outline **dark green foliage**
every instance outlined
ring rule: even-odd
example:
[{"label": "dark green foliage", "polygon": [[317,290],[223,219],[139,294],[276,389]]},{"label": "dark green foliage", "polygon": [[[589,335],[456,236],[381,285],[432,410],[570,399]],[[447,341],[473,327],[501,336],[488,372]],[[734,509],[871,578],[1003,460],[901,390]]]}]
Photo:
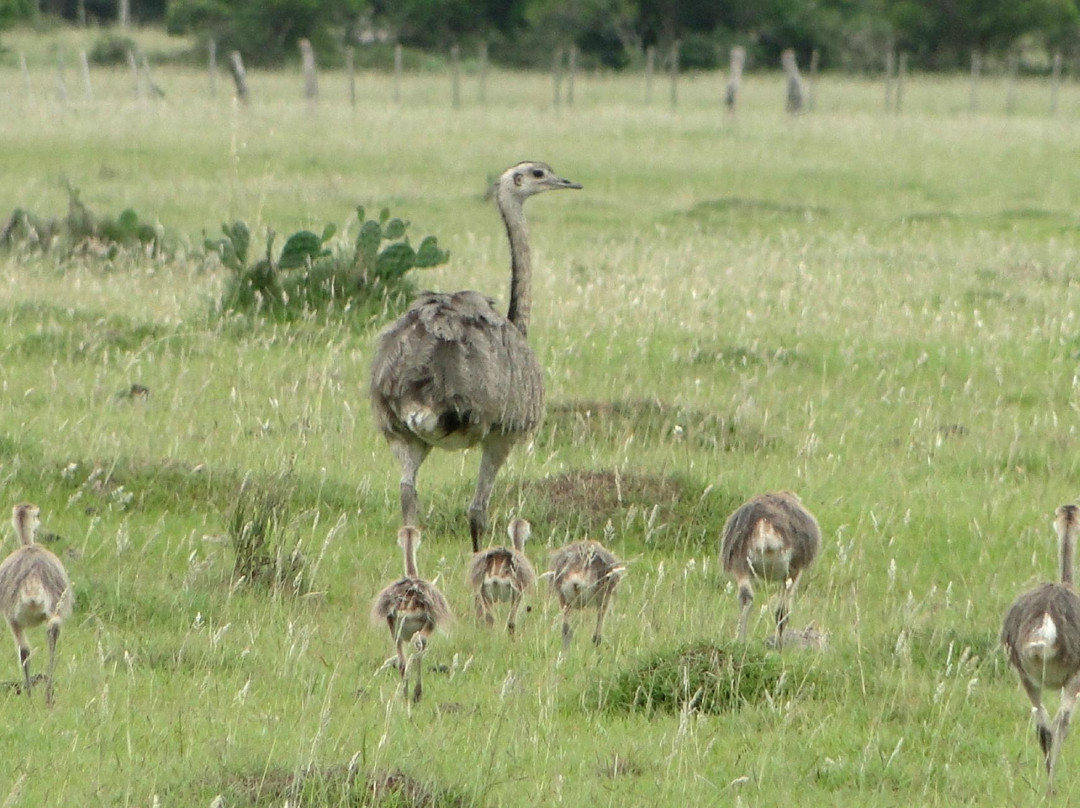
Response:
[{"label": "dark green foliage", "polygon": [[224,0],[176,0],[169,3],[166,18],[167,30],[173,34],[193,34],[201,39],[200,48],[210,37],[217,41],[219,52],[240,51],[245,63],[252,66],[277,66],[297,57],[299,40],[305,38],[310,40],[322,65],[338,64],[341,41],[339,27],[347,26],[354,18],[361,4],[356,0],[276,0],[272,2],[231,3]]},{"label": "dark green foliage", "polygon": [[793,690],[796,683],[780,654],[754,652],[747,648],[726,648],[703,641],[672,650],[660,652],[645,659],[634,668],[622,672],[601,687],[600,701],[604,709],[614,712],[640,712],[650,715],[655,712],[677,713],[686,710],[713,714],[736,710],[744,705],[781,697]]},{"label": "dark green foliage", "polygon": [[142,252],[152,256],[158,255],[162,248],[162,235],[156,227],[141,221],[133,209],[125,209],[116,217],[97,215],[80,200],[78,188],[69,187],[69,210],[64,219],[46,219],[20,208],[16,209],[0,229],[0,247],[18,247],[31,250],[55,250],[65,257],[76,255],[92,258],[111,260],[126,252]]},{"label": "dark green foliage", "polygon": [[88,55],[89,61],[95,65],[108,66],[115,66],[127,64],[128,53],[139,53],[139,48],[136,42],[129,37],[122,36],[112,33],[102,35],[96,40]]},{"label": "dark green foliage", "polygon": [[410,269],[436,266],[448,260],[448,253],[439,248],[435,237],[427,236],[415,250],[406,237],[408,222],[391,216],[387,209],[382,210],[378,220],[366,220],[364,208],[357,210],[361,225],[353,245],[328,246],[337,231],[335,225],[327,225],[320,235],[305,230],[290,235],[278,257],[273,252],[274,232],[269,233],[264,257],[249,267],[250,231],[244,222],[223,225],[224,239],[206,239],[205,248],[218,254],[222,262],[233,274],[222,297],[221,310],[228,312],[261,312],[283,319],[291,319],[309,312],[322,312],[334,307],[346,310],[366,307],[382,310],[389,298],[405,299],[413,289],[405,275]]}]

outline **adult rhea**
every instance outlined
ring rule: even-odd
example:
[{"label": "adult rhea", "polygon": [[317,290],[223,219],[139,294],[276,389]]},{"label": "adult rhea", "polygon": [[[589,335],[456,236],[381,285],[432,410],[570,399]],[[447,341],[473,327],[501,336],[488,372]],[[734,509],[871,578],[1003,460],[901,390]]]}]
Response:
[{"label": "adult rhea", "polygon": [[403,524],[416,527],[419,507],[416,485],[417,471],[433,447],[460,451],[480,444],[482,455],[474,498],[468,510],[473,552],[478,552],[487,527],[487,511],[495,479],[513,446],[536,428],[542,415],[544,389],[541,368],[526,339],[531,309],[531,265],[528,233],[523,206],[529,197],[548,190],[579,189],[583,186],[562,178],[543,162],[522,162],[504,171],[498,181],[494,195],[507,230],[511,256],[510,304],[505,317],[495,309],[494,301],[478,292],[422,293],[408,311],[379,336],[373,361],[370,391],[375,419],[402,468],[400,490]]}]

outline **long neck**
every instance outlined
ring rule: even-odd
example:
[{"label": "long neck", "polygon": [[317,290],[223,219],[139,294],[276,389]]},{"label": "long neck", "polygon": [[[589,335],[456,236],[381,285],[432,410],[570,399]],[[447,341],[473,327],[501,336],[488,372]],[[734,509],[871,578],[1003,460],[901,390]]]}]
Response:
[{"label": "long neck", "polygon": [[30,546],[34,544],[34,537],[35,527],[30,517],[25,513],[15,518],[14,525],[22,546]]},{"label": "long neck", "polygon": [[511,280],[510,299],[507,317],[523,335],[527,335],[531,308],[531,262],[528,231],[522,201],[501,188],[498,197],[498,206],[507,230],[511,255]]},{"label": "long neck", "polygon": [[406,536],[403,546],[404,553],[405,573],[406,577],[414,578],[419,577],[418,572],[416,558],[416,545],[411,536]]},{"label": "long neck", "polygon": [[1074,535],[1076,528],[1071,522],[1062,527],[1060,539],[1060,553],[1061,579],[1062,583],[1070,585],[1074,583],[1073,565],[1074,543],[1075,537]]}]

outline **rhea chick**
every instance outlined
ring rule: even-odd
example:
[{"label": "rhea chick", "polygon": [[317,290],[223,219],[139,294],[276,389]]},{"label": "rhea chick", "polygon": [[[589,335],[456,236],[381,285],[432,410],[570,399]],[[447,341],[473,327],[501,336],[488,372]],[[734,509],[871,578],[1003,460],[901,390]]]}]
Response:
[{"label": "rhea chick", "polygon": [[56,649],[61,624],[72,612],[72,594],[70,582],[63,564],[52,552],[34,543],[34,536],[39,524],[39,507],[28,502],[14,506],[12,522],[21,545],[0,564],[0,608],[10,627],[17,645],[26,693],[30,697],[31,681],[29,665],[30,648],[24,634],[26,630],[46,623],[49,655],[46,689],[46,704],[53,704],[53,679]]},{"label": "rhea chick", "polygon": [[[1056,511],[1054,525],[1059,539],[1060,583],[1046,583],[1019,596],[1007,612],[1003,624],[1001,640],[1033,708],[1039,745],[1043,753],[1048,776],[1048,791],[1052,793],[1055,769],[1061,746],[1068,732],[1071,714],[1080,691],[1080,598],[1073,587],[1073,554],[1080,523],[1080,508],[1072,504],[1060,506]],[[1042,700],[1043,689],[1059,690],[1061,695],[1057,716],[1052,723]]]},{"label": "rhea chick", "polygon": [[775,647],[781,647],[794,593],[802,573],[814,560],[820,548],[820,530],[816,519],[802,504],[798,496],[789,491],[762,494],[751,499],[738,508],[727,520],[722,534],[721,557],[724,570],[734,578],[737,586],[740,611],[737,635],[739,641],[745,641],[747,624],[754,596],[753,581],[778,582],[782,585],[780,601],[776,611]]},{"label": "rhea chick", "polygon": [[[384,588],[374,600],[371,615],[373,622],[386,623],[396,647],[396,663],[402,677],[404,692],[408,696],[407,672],[411,665],[416,668],[416,681],[412,700],[417,703],[422,697],[422,657],[429,637],[435,630],[447,624],[452,617],[448,603],[437,587],[419,576],[416,561],[416,551],[421,542],[420,531],[414,527],[403,527],[398,534],[398,542],[404,553],[405,576]],[[404,651],[404,644],[411,641],[417,650],[411,659],[407,660]]]},{"label": "rhea chick", "polygon": [[599,645],[602,641],[603,623],[616,589],[627,567],[598,541],[584,540],[567,545],[556,551],[551,560],[550,570],[543,575],[550,578],[551,586],[558,598],[563,612],[562,639],[564,652],[568,650],[572,635],[570,612],[593,607],[597,610],[597,620],[593,638],[594,644]]},{"label": "rhea chick", "polygon": [[510,603],[510,613],[506,621],[506,629],[513,637],[522,596],[536,585],[536,572],[525,553],[525,544],[532,532],[532,525],[523,519],[513,519],[507,531],[510,535],[510,547],[491,547],[474,555],[469,563],[469,583],[476,594],[476,615],[490,626],[496,622],[491,607],[499,601]]}]

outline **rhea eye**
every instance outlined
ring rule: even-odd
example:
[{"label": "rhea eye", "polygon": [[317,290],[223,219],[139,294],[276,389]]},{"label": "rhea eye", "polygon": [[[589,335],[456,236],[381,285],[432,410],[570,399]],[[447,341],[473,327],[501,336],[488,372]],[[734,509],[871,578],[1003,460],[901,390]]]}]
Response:
[{"label": "rhea eye", "polygon": [[544,175],[544,170],[536,168],[538,169],[534,169],[532,173],[535,178],[542,178]]}]

